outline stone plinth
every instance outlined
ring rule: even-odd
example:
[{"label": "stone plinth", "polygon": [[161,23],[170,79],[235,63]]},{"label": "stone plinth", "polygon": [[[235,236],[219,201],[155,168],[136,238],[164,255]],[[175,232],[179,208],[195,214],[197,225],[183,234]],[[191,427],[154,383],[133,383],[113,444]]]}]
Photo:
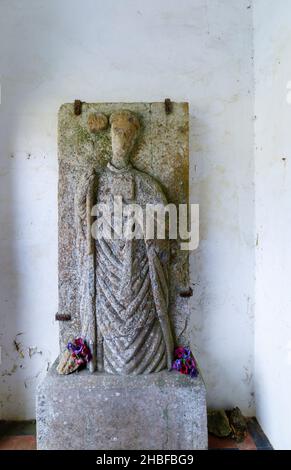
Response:
[{"label": "stone plinth", "polygon": [[103,450],[107,449],[128,450],[134,449],[141,450],[158,449],[162,450],[197,449],[207,449],[207,424],[205,387],[201,376],[193,379],[174,371],[165,371],[148,375],[132,376],[121,376],[97,373],[91,374],[86,370],[66,376],[57,375],[54,364],[38,388],[37,397],[37,439],[38,449],[88,449]]}]

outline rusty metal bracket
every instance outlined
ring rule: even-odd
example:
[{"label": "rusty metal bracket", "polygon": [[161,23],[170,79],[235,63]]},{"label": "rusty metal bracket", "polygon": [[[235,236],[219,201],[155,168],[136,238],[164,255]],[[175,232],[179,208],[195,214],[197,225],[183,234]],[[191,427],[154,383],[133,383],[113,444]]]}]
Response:
[{"label": "rusty metal bracket", "polygon": [[179,295],[184,298],[193,296],[193,290],[190,286],[189,289],[182,291],[181,291]]},{"label": "rusty metal bracket", "polygon": [[170,99],[171,98],[166,98],[164,102],[165,106],[165,113],[167,114],[171,114],[173,109],[173,104]]},{"label": "rusty metal bracket", "polygon": [[67,314],[62,314],[56,313],[55,318],[56,321],[70,321],[71,319],[71,315]]},{"label": "rusty metal bracket", "polygon": [[82,113],[82,104],[83,104],[81,100],[75,100],[74,103],[74,113],[77,117],[78,116]]}]

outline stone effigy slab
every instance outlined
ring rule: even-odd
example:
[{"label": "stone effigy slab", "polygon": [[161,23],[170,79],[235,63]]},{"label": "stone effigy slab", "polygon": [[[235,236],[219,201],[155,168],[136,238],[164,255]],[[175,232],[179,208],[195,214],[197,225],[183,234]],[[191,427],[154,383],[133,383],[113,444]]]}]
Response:
[{"label": "stone effigy slab", "polygon": [[[85,370],[69,375],[58,375],[55,363],[37,390],[37,441],[39,449],[170,449],[207,449],[207,431],[205,387],[200,374],[195,379],[164,368],[171,369],[175,345],[189,346],[190,339],[189,280],[189,252],[181,250],[179,237],[164,244],[157,239],[137,241],[102,239],[93,240],[91,229],[92,204],[111,200],[114,195],[121,196],[125,204],[135,203],[144,205],[158,202],[165,206],[169,203],[177,207],[188,202],[189,167],[188,124],[189,120],[187,103],[171,103],[170,110],[162,103],[83,103],[77,113],[73,104],[62,105],[59,114],[58,144],[59,152],[59,296],[60,346],[61,353],[69,341],[81,336],[90,346],[94,359],[89,362],[90,372]],[[68,372],[73,357],[66,351],[57,370],[62,374]]]},{"label": "stone effigy slab", "polygon": [[[86,171],[93,167],[97,173],[102,171],[110,160],[112,155],[112,148],[110,132],[110,126],[98,132],[92,132],[90,125],[90,116],[103,113],[108,119],[112,113],[122,110],[129,110],[137,116],[141,125],[140,134],[131,157],[133,167],[151,176],[158,182],[163,190],[168,202],[176,205],[188,203],[189,191],[189,114],[188,103],[172,103],[171,113],[167,115],[163,101],[153,103],[83,103],[81,115],[75,115],[73,102],[62,105],[59,112],[58,132],[59,188],[58,206],[59,220],[59,314],[69,316],[72,320],[60,323],[60,346],[61,352],[70,338],[80,334],[80,282],[77,265],[76,228],[74,217],[74,200],[79,182]],[[183,295],[189,288],[189,252],[180,250],[180,238],[171,241],[171,258],[169,268],[170,289],[169,312],[176,344],[189,344],[189,297]]]}]

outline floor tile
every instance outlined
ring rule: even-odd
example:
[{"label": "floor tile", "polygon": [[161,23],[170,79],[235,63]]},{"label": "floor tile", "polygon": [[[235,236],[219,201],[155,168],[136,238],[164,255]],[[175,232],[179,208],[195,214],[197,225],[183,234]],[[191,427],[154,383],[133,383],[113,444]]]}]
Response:
[{"label": "floor tile", "polygon": [[0,450],[36,450],[36,440],[35,436],[31,436],[24,435],[20,436],[6,436],[0,437]]}]

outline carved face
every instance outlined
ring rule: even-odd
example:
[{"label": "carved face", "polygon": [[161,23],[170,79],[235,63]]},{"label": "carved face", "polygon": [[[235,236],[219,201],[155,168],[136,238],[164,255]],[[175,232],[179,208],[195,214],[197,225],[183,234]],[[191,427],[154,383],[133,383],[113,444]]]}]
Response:
[{"label": "carved face", "polygon": [[138,129],[138,122],[136,117],[128,111],[124,111],[112,115],[111,122],[111,127],[112,149],[113,153],[112,160],[112,164],[118,168],[126,166],[129,160],[129,156],[135,141],[137,135]]}]

